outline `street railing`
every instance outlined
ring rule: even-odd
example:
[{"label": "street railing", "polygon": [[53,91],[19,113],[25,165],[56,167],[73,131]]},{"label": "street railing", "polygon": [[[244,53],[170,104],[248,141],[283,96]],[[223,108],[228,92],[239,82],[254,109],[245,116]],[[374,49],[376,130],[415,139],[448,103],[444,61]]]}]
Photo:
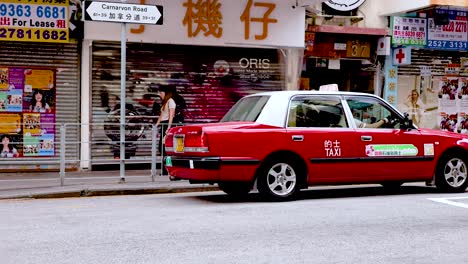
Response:
[{"label": "street railing", "polygon": [[[13,132],[0,134],[9,138],[7,143],[0,142],[0,171],[17,171],[20,167],[27,171],[34,171],[41,170],[40,166],[51,165],[49,169],[59,173],[61,187],[65,184],[67,172],[85,167],[89,169],[95,166],[106,166],[115,164],[150,163],[150,177],[153,182],[157,176],[162,176],[165,157],[163,149],[164,145],[158,150],[158,143],[161,139],[158,131],[166,128],[167,124],[160,124],[159,127],[150,122],[130,122],[126,122],[123,128],[125,132],[125,142],[120,142],[120,123],[111,122],[97,123],[41,123],[41,126],[48,126],[48,131],[35,128],[39,134],[33,135],[26,131],[31,131],[31,129],[19,128]],[[0,122],[0,128],[19,126],[18,124],[4,123]],[[120,151],[122,145],[125,150],[125,156],[121,158]],[[89,136],[85,137],[78,131],[89,131]],[[12,146],[16,151],[3,151],[7,144],[10,150]],[[54,135],[50,137],[51,127],[54,127]],[[179,123],[175,126],[186,125]],[[125,180],[125,173],[122,179]],[[48,133],[48,137],[43,136]]]}]

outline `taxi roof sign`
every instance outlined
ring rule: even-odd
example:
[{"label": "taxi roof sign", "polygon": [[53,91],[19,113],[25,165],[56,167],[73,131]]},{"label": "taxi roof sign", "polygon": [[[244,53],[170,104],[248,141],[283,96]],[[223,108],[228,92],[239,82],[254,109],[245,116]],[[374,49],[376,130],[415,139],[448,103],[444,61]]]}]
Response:
[{"label": "taxi roof sign", "polygon": [[339,91],[338,86],[337,84],[329,84],[327,85],[322,85],[319,87],[319,91]]}]

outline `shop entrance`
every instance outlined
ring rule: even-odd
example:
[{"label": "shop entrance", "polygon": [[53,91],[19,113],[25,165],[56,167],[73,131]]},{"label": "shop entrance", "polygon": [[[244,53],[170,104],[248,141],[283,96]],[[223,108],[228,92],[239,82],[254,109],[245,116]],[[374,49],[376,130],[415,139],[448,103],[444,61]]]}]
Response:
[{"label": "shop entrance", "polygon": [[321,85],[337,83],[340,91],[362,92],[367,93],[374,93],[375,65],[368,63],[368,60],[352,59],[341,59],[335,60],[320,58],[307,58],[305,67],[302,73],[301,89],[308,90],[318,90]]}]

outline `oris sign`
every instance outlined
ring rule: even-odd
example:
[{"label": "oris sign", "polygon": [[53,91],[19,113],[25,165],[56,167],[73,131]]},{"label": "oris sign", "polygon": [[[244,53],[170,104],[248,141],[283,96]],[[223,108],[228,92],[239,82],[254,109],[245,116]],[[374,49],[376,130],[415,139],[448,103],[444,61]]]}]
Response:
[{"label": "oris sign", "polygon": [[357,8],[363,4],[365,0],[329,0],[324,3],[333,9],[340,11],[349,11],[353,10]]}]

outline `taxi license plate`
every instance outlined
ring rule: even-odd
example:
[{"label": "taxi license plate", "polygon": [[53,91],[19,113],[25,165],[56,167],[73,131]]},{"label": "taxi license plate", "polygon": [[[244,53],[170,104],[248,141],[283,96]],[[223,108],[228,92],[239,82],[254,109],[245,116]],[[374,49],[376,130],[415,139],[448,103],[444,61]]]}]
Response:
[{"label": "taxi license plate", "polygon": [[184,152],[184,136],[180,136],[176,135],[174,138],[175,153],[176,152]]}]

